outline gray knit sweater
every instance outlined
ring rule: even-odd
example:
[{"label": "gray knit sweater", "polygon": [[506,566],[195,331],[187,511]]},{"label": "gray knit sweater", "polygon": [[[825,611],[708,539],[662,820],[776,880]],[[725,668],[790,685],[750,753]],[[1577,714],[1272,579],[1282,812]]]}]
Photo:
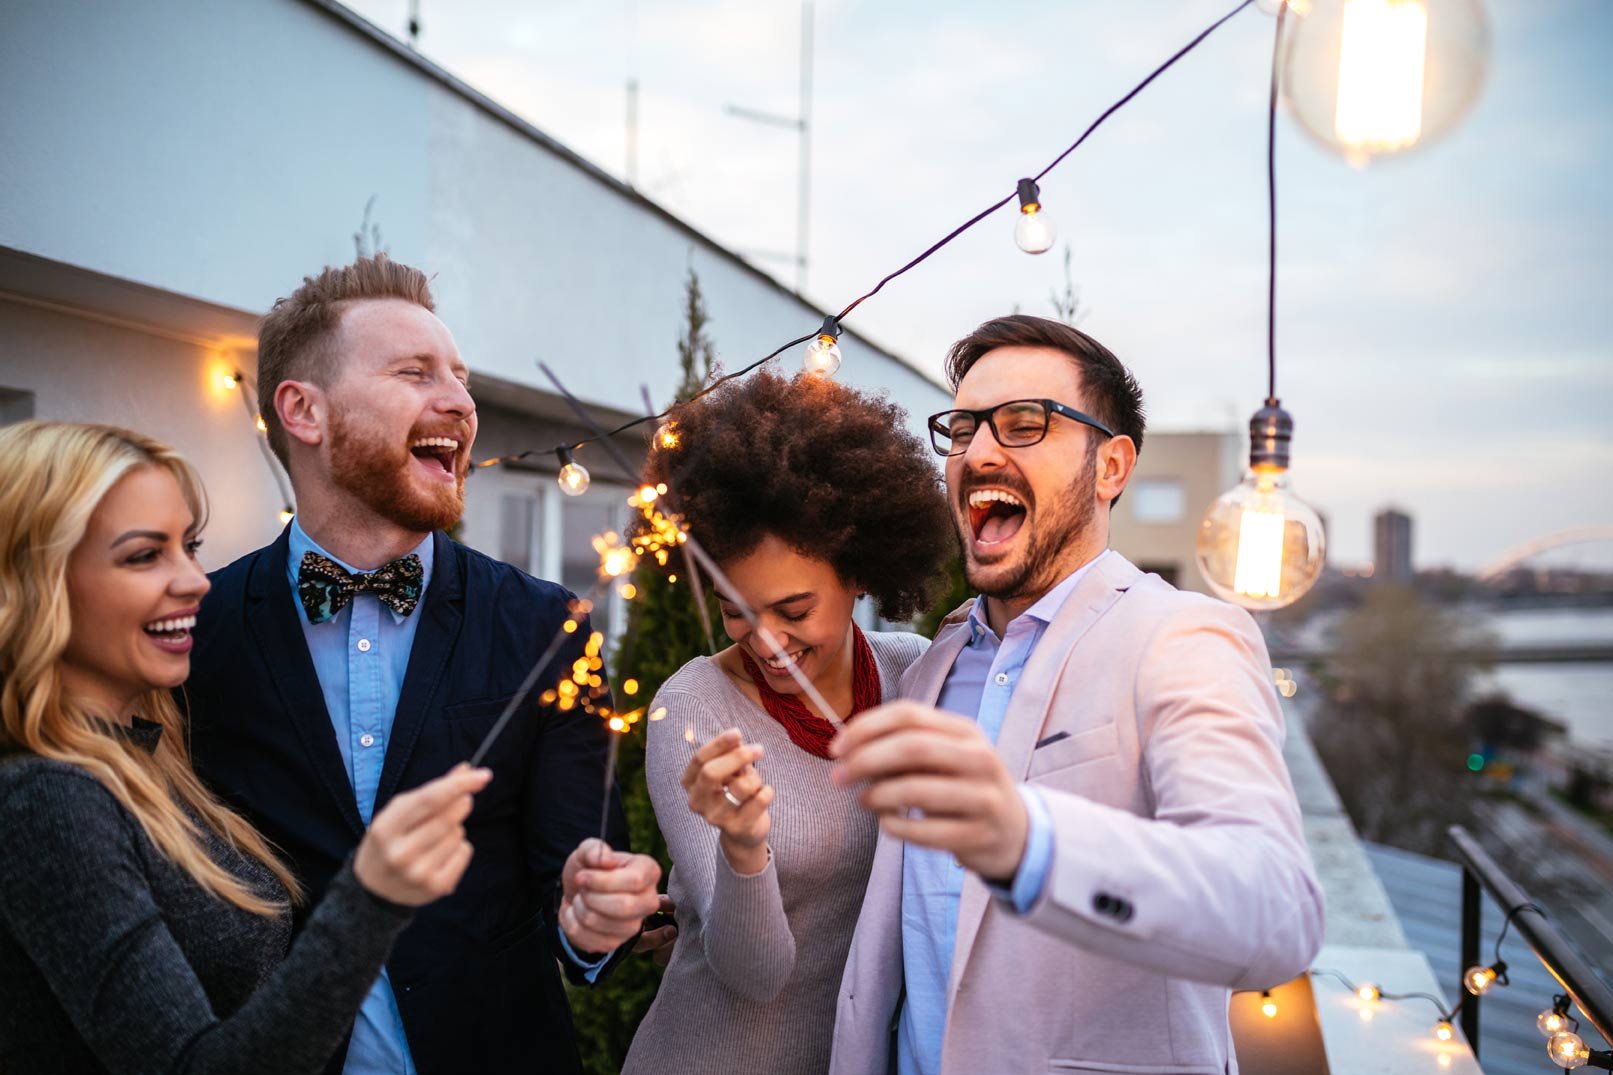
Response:
[{"label": "gray knit sweater", "polygon": [[[829,780],[830,762],[795,747],[782,727],[740,691],[710,658],[697,658],[667,681],[651,707],[666,706],[666,718],[649,724],[646,775],[658,822],[674,862],[667,889],[677,905],[678,941],[656,999],[637,1032],[623,1070],[624,1075],[736,1072],[752,1075],[818,1075],[828,1068],[839,984],[872,862],[877,833],[876,820]],[[680,777],[695,748],[732,726],[767,750],[758,768],[777,794],[771,809],[770,862],[760,874],[736,876],[719,848],[717,830],[689,810]],[[879,670],[883,699],[895,700],[901,673],[923,653],[929,642],[912,633],[867,634]]]},{"label": "gray knit sweater", "polygon": [[[409,921],[410,913],[372,897],[356,880],[349,864],[338,874],[289,952],[290,916],[258,917],[211,896],[158,852],[136,820],[92,775],[78,767],[25,754],[0,759],[0,1071],[7,1075],[43,1073],[318,1073],[340,1046],[395,937]],[[267,899],[286,898],[273,874],[204,829],[208,854]]]}]

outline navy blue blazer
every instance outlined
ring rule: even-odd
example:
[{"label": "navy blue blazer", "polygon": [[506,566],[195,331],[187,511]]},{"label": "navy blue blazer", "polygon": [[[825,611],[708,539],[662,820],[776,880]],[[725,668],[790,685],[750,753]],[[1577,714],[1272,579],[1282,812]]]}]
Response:
[{"label": "navy blue blazer", "polygon": [[[420,909],[386,963],[420,1075],[581,1071],[559,966],[579,975],[564,958],[555,919],[563,861],[584,838],[598,835],[609,732],[597,716],[540,705],[540,697],[584,653],[587,625],[563,648],[484,761],[495,774],[465,823],[475,854],[455,894]],[[365,832],[306,644],[287,575],[288,531],[271,544],[214,573],[195,628],[191,677],[186,686],[194,764],[204,780],[279,848],[315,903]],[[436,534],[432,570],[386,753],[375,807],[468,759],[568,615],[569,592]],[[614,847],[627,848],[627,828],[618,795],[612,790],[608,839]],[[346,1046],[329,1068],[339,1073]]]}]

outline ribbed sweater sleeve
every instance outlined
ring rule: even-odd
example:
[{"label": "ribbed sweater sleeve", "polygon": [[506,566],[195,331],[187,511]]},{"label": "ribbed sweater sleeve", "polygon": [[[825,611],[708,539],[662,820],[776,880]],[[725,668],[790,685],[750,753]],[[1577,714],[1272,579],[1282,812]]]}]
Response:
[{"label": "ribbed sweater sleeve", "polygon": [[[795,966],[795,942],[784,910],[776,864],[770,852],[766,867],[756,875],[736,875],[720,848],[718,830],[688,808],[687,794],[680,783],[684,769],[697,748],[724,729],[735,726],[736,720],[711,698],[673,689],[662,689],[651,708],[666,707],[666,718],[649,724],[646,773],[655,813],[679,875],[682,899],[691,902],[704,927],[701,933],[707,963],[727,988],[754,1001],[772,1000],[786,984]],[[693,732],[694,742],[685,740],[686,731]]]},{"label": "ribbed sweater sleeve", "polygon": [[382,904],[361,888],[348,865],[338,874],[285,959],[235,1014],[220,1019],[153,897],[147,873],[153,851],[135,821],[96,779],[66,765],[46,764],[6,783],[0,802],[0,918],[46,979],[80,1035],[104,1067],[122,1073],[228,1073],[246,1075],[321,1071],[343,1039],[409,912]]}]

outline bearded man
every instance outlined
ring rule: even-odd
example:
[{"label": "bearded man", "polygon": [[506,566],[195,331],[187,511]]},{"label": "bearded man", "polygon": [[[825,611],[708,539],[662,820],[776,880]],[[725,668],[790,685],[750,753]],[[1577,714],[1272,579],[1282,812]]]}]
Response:
[{"label": "bearded man", "polygon": [[570,618],[580,622],[545,681],[536,685],[484,761],[495,775],[464,824],[476,854],[455,894],[422,908],[397,944],[329,1071],[350,1075],[580,1071],[559,966],[576,982],[593,981],[639,938],[642,920],[658,909],[655,860],[626,853],[626,826],[618,800],[610,807],[609,847],[595,839],[609,733],[597,717],[540,700],[584,653],[589,627],[568,592],[452,542],[444,531],[459,519],[477,420],[464,363],[419,270],[379,256],[325,271],[273,306],[260,328],[258,388],[268,441],[291,477],[298,513],[275,542],[216,572],[199,614],[189,698],[195,764],[205,779],[283,851],[313,905],[387,800],[468,759],[551,639]]},{"label": "bearded man", "polygon": [[931,648],[902,677],[903,700],[866,712],[848,724],[832,748],[841,760],[836,778],[879,818],[882,833],[842,981],[831,1065],[832,1075],[975,1075],[991,1071],[1208,1075],[1236,1072],[1227,1013],[1230,990],[1272,988],[1304,971],[1322,941],[1323,907],[1282,755],[1283,725],[1263,636],[1243,609],[1175,589],[1107,548],[1111,508],[1131,477],[1144,429],[1141,389],[1122,363],[1095,339],[1055,321],[1014,315],[988,322],[954,345],[948,363],[955,407],[930,418],[931,443],[946,460],[946,482],[970,584],[980,595],[947,617]]}]

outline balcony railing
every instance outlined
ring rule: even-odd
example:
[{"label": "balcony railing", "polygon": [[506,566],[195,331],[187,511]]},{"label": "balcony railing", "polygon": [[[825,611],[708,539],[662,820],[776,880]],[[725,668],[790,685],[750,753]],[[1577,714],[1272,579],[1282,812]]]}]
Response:
[{"label": "balcony railing", "polygon": [[[1462,890],[1461,966],[1465,970],[1457,994],[1463,998],[1460,1011],[1462,1030],[1477,1057],[1481,998],[1466,987],[1469,969],[1487,968],[1504,975],[1505,966],[1486,962],[1480,951],[1481,894],[1486,893],[1506,912],[1509,924],[1522,936],[1540,962],[1554,976],[1573,1005],[1606,1040],[1613,1041],[1613,993],[1531,900],[1527,892],[1503,871],[1495,861],[1461,825],[1452,826],[1448,833],[1463,867]],[[1613,1071],[1613,1051],[1586,1051],[1573,1063],[1558,1062],[1564,1067],[1589,1066]]]}]

